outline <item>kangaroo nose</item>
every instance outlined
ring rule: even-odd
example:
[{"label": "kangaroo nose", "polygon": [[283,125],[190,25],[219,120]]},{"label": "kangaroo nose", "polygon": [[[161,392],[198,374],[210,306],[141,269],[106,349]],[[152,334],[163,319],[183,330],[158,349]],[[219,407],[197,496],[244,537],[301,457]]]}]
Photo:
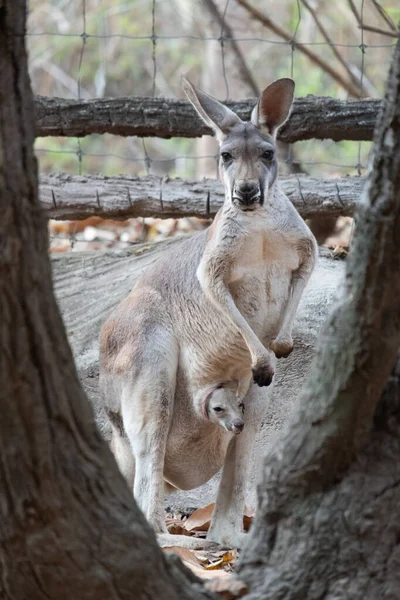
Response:
[{"label": "kangaroo nose", "polygon": [[236,419],[235,419],[232,424],[232,432],[235,433],[241,433],[244,427],[244,423],[242,420]]},{"label": "kangaroo nose", "polygon": [[237,184],[234,190],[234,194],[238,199],[242,203],[248,205],[254,203],[259,199],[260,193],[260,188],[257,182],[248,181],[244,181]]}]

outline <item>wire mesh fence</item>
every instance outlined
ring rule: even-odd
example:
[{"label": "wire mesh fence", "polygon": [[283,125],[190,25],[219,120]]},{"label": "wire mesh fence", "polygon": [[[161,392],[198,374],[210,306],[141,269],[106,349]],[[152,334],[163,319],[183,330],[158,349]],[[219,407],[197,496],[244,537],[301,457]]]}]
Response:
[{"label": "wire mesh fence", "polygon": [[[400,16],[398,0],[343,0],[338,3],[307,0],[282,0],[278,2],[251,3],[245,0],[137,0],[129,2],[105,0],[32,0],[28,31],[30,68],[34,91],[41,95],[83,99],[100,98],[110,96],[183,97],[180,84],[181,75],[186,75],[201,88],[222,100],[253,98],[271,81],[281,76],[292,76],[296,82],[296,95],[326,95],[341,98],[381,97],[397,29],[395,24]],[[199,139],[175,138],[171,139],[123,137],[104,134],[78,138],[37,138],[36,147],[42,172],[61,171],[72,173],[149,174],[197,179],[217,176],[217,150],[215,141],[207,136]],[[281,170],[285,172],[304,172],[317,177],[364,173],[371,144],[367,142],[315,140],[280,145]]]}]

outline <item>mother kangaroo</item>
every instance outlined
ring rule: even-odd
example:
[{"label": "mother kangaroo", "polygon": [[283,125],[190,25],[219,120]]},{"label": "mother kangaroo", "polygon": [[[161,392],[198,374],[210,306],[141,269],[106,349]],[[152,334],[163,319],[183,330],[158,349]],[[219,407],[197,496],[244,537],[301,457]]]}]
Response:
[{"label": "mother kangaroo", "polygon": [[[220,176],[225,186],[225,201],[210,227],[190,237],[169,251],[139,278],[130,294],[111,315],[102,328],[100,338],[100,376],[101,396],[112,427],[111,446],[121,471],[132,486],[136,501],[158,534],[166,534],[164,507],[164,490],[196,488],[206,482],[223,466],[216,505],[207,539],[240,548],[243,541],[242,519],[249,462],[255,439],[267,407],[267,390],[274,376],[275,359],[289,355],[293,348],[292,326],[301,296],[316,262],[316,243],[312,234],[281,189],[277,180],[276,131],[288,118],[293,100],[294,82],[286,78],[275,81],[265,89],[251,114],[251,121],[245,122],[225,106],[184,79],[184,91],[199,115],[215,133],[220,147]],[[243,432],[228,431],[208,418],[204,405],[216,389],[236,394],[245,407]]]}]

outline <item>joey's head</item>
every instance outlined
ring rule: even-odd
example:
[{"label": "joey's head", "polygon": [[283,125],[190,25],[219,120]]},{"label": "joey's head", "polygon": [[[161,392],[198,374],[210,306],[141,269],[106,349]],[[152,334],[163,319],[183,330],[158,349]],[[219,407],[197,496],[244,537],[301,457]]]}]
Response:
[{"label": "joey's head", "polygon": [[243,417],[244,411],[244,403],[236,397],[232,390],[225,388],[218,388],[205,398],[203,406],[203,416],[212,422],[218,424],[226,430],[234,434],[238,434],[242,432],[244,425]]},{"label": "joey's head", "polygon": [[287,119],[290,113],[294,91],[294,81],[288,78],[280,79],[270,84],[263,92],[252,112],[250,121],[244,122],[232,111],[217,100],[193,86],[187,79],[183,78],[184,91],[201,118],[213,131],[217,138],[220,148],[219,170],[221,179],[224,183],[226,200],[239,210],[246,212],[253,211],[263,206],[269,191],[276,179],[278,170],[276,151],[276,134],[278,129]]}]

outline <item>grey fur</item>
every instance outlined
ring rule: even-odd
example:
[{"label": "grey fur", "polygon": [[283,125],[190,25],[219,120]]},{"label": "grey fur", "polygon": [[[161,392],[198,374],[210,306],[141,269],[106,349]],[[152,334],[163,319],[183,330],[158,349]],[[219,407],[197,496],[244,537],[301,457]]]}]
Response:
[{"label": "grey fur", "polygon": [[[240,547],[243,540],[242,519],[249,462],[256,435],[267,407],[268,394],[264,387],[271,384],[277,357],[287,356],[293,349],[292,328],[299,301],[316,262],[316,243],[310,231],[278,186],[274,134],[289,115],[294,85],[291,80],[279,80],[267,87],[253,113],[251,122],[245,123],[216,100],[200,91],[185,79],[184,90],[200,115],[214,130],[221,146],[220,173],[225,186],[225,201],[210,228],[192,237],[168,253],[140,277],[131,293],[112,314],[102,328],[100,340],[100,384],[102,401],[110,414],[120,413],[124,432],[123,436],[113,416],[111,446],[122,472],[133,489],[137,502],[164,542],[166,534],[163,507],[164,489],[191,489],[205,483],[223,466],[222,476],[208,540]],[[225,419],[210,419],[201,407],[217,399],[223,401],[230,415]],[[244,415],[237,413],[243,400],[245,405]],[[189,546],[193,541],[185,537],[182,542]]]}]

